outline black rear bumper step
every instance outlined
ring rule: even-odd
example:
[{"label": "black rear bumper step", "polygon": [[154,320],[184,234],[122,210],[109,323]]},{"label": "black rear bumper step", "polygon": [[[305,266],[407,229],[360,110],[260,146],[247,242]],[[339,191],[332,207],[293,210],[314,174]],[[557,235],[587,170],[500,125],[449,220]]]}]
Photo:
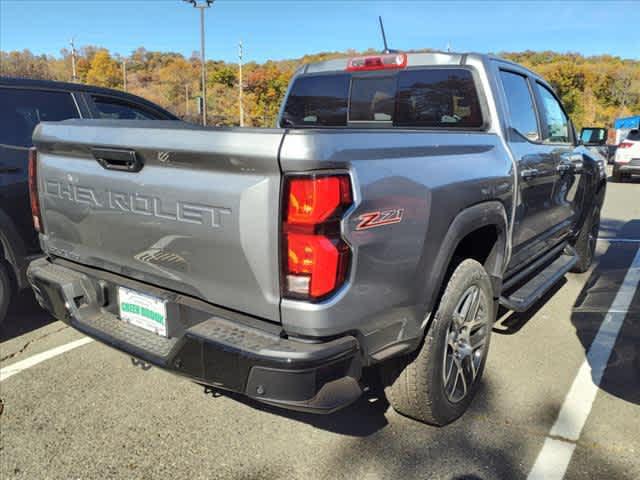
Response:
[{"label": "black rear bumper step", "polygon": [[[504,307],[517,312],[523,312],[529,309],[533,305],[561,279],[576,263],[578,259],[572,247],[566,246],[565,253],[560,255],[545,267],[539,264],[537,266],[542,269],[525,283],[518,287],[507,296],[500,296],[499,303]],[[507,285],[512,286],[516,282],[511,282]],[[535,270],[535,266],[533,269],[527,269],[529,272]],[[545,255],[544,260],[548,260],[548,256]],[[518,280],[525,280],[521,276]]]},{"label": "black rear bumper step", "polygon": [[178,331],[172,338],[163,337],[122,321],[105,302],[100,292],[105,287],[87,272],[80,272],[52,263],[44,258],[32,263],[27,272],[39,304],[61,320],[89,336],[145,362],[192,379],[200,383],[243,394],[265,403],[315,413],[329,413],[346,406],[356,400],[362,392],[360,385],[361,365],[358,342],[355,337],[348,335],[327,341],[315,343],[286,338],[272,332],[217,316],[204,316],[203,320]]}]

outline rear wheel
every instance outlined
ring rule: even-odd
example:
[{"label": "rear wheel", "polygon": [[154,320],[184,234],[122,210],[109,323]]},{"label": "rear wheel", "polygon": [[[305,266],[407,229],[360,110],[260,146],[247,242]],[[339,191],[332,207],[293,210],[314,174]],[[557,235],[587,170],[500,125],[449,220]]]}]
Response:
[{"label": "rear wheel", "polygon": [[595,253],[595,248],[600,226],[600,208],[596,206],[585,221],[578,235],[574,247],[578,256],[578,261],[570,271],[574,273],[582,273],[587,271],[592,264]]},{"label": "rear wheel", "polygon": [[11,283],[9,275],[6,264],[0,260],[0,325],[2,324],[5,318],[8,307],[12,293]]},{"label": "rear wheel", "polygon": [[488,351],[491,331],[495,316],[491,282],[483,266],[475,260],[467,259],[460,263],[453,273],[447,285],[434,318],[420,351],[411,358],[402,359],[387,379],[387,397],[396,411],[412,418],[439,426],[446,425],[461,416],[467,409],[477,391],[484,368]]}]

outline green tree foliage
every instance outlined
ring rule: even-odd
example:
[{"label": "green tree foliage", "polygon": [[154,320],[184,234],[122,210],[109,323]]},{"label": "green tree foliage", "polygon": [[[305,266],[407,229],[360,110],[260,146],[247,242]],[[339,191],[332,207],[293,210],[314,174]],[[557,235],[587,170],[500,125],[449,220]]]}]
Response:
[{"label": "green tree foliage", "polygon": [[[501,53],[501,57],[523,64],[549,81],[561,98],[577,129],[583,126],[610,126],[616,117],[640,113],[640,62],[607,55],[587,57],[574,53],[566,53],[526,51]],[[189,59],[178,53],[148,51],[140,46],[126,59],[128,90],[159,104],[188,120],[197,121],[197,98],[200,94],[200,61],[195,53]],[[249,126],[273,126],[291,76],[303,64],[359,54],[374,54],[374,49],[363,52],[322,52],[295,59],[244,64],[243,72],[245,124]],[[239,121],[238,92],[238,64],[219,61],[207,61],[207,92],[208,114],[212,124],[237,125]],[[35,55],[28,50],[6,52],[0,51],[0,74],[4,75],[69,81],[71,77],[71,56],[68,50],[61,51],[60,57]],[[76,65],[79,81],[115,88],[123,88],[121,58],[110,55],[108,51],[95,46],[85,46],[77,54]]]},{"label": "green tree foliage", "polygon": [[542,52],[525,51],[518,53],[501,53],[502,57],[522,64],[542,76],[551,84],[558,94],[578,130],[585,126],[610,126],[615,118],[640,113],[640,62],[607,55],[587,57],[574,53],[562,54],[548,51]]},{"label": "green tree foliage", "polygon": [[107,50],[101,50],[96,52],[90,62],[90,65],[86,73],[85,81],[89,84],[114,88],[120,86],[122,86],[123,82],[121,71],[118,64],[111,56]]}]

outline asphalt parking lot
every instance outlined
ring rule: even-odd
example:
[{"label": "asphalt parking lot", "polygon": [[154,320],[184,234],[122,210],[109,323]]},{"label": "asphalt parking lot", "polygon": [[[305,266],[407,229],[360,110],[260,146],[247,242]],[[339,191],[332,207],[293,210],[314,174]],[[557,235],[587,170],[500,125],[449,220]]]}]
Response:
[{"label": "asphalt parking lot", "polygon": [[[582,275],[569,275],[533,312],[523,316],[506,315],[496,324],[483,385],[468,414],[447,428],[429,427],[396,414],[375,387],[355,405],[329,417],[294,413],[228,397],[205,394],[202,387],[156,369],[145,371],[131,365],[130,358],[93,341],[5,378],[0,373],[0,397],[4,406],[0,418],[0,478],[327,478],[420,478],[457,479],[526,478],[535,466],[545,473],[557,468],[553,456],[540,455],[544,445],[558,441],[571,451],[564,478],[640,479],[640,290],[632,289],[629,306],[620,312],[614,301],[640,248],[640,181],[609,185],[602,220],[596,267]],[[80,334],[42,313],[27,292],[14,306],[0,334],[0,372],[33,356],[82,338]],[[576,379],[585,361],[588,374],[596,371],[597,354],[586,356],[607,314],[623,321],[618,336],[609,338],[614,346],[591,405]],[[573,439],[553,427],[562,410],[576,423],[572,397],[587,418]]]}]

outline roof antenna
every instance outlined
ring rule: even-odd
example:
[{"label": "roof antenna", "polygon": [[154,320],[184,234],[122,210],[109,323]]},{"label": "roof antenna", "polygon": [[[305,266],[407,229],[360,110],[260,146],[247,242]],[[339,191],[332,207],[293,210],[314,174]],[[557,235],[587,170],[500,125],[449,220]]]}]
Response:
[{"label": "roof antenna", "polygon": [[383,17],[379,16],[379,22],[382,36],[384,44],[384,53],[388,54],[389,53],[397,53],[397,50],[393,50],[388,48],[385,32],[383,24],[382,18]]}]

